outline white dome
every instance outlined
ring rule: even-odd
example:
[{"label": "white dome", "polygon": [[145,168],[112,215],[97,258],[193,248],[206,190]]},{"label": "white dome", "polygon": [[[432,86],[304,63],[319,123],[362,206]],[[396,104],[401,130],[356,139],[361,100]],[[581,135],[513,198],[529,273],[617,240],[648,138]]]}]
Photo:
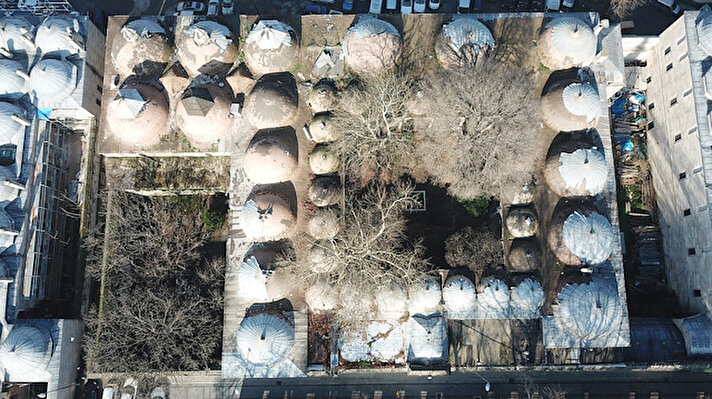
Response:
[{"label": "white dome", "polygon": [[29,22],[23,18],[17,17],[6,17],[0,19],[0,45],[12,53],[22,54],[35,53],[34,34],[34,26]]},{"label": "white dome", "polygon": [[512,288],[511,293],[511,304],[512,316],[516,318],[537,318],[539,315],[539,310],[543,303],[544,299],[544,292],[542,286],[538,281],[528,278],[520,282],[517,286]]},{"label": "white dome", "polygon": [[25,126],[13,118],[13,116],[19,117],[25,119],[25,113],[23,109],[12,103],[0,101],[0,143],[3,144],[12,142],[14,137],[25,133]]},{"label": "white dome", "polygon": [[600,113],[600,101],[597,90],[592,85],[584,83],[571,83],[563,89],[562,93],[563,97],[563,103],[566,109],[574,115],[586,117],[586,121],[592,121],[598,117]]},{"label": "white dome", "polygon": [[545,57],[548,58],[548,66],[563,69],[573,67],[587,66],[592,62],[596,52],[597,44],[596,38],[591,27],[578,18],[570,17],[558,17],[549,22],[546,26],[542,43]]},{"label": "white dome", "polygon": [[587,190],[592,196],[602,192],[607,179],[608,170],[604,156],[604,154],[596,149],[586,149],[582,148],[576,150],[572,153],[561,152],[559,159],[560,164],[558,170],[567,188],[572,188],[578,190]]},{"label": "white dome", "polygon": [[226,27],[213,21],[201,21],[192,25],[176,37],[176,43],[178,58],[182,66],[192,75],[206,74],[210,75],[217,74],[227,71],[236,60],[237,54],[237,49],[232,39],[231,31]]},{"label": "white dome", "polygon": [[30,75],[30,85],[36,96],[39,103],[54,104],[59,103],[71,94],[75,87],[76,83],[76,67],[68,61],[52,59],[43,59],[32,68]]},{"label": "white dome", "polygon": [[446,25],[443,29],[444,34],[449,40],[449,45],[453,51],[458,52],[464,46],[471,46],[475,48],[477,53],[481,51],[485,51],[494,47],[494,37],[486,26],[474,18],[470,17],[462,17],[455,20]]},{"label": "white dome", "polygon": [[406,311],[406,293],[404,289],[395,283],[391,283],[380,287],[376,294],[376,302],[379,315],[385,319],[399,319]]},{"label": "white dome", "polygon": [[449,314],[452,313],[452,316],[458,317],[473,311],[476,304],[476,291],[474,285],[471,280],[463,276],[453,276],[448,279],[443,289],[442,294],[445,307]]},{"label": "white dome", "polygon": [[408,292],[409,296],[408,303],[410,314],[429,314],[437,311],[440,305],[442,294],[440,284],[437,280],[429,278],[415,283],[411,286]]},{"label": "white dome", "polygon": [[595,279],[588,284],[572,284],[565,286],[557,296],[558,304],[555,310],[555,315],[566,331],[574,337],[583,341],[590,341],[607,336],[618,327],[622,320],[623,309],[614,283]]},{"label": "white dome", "polygon": [[250,32],[246,40],[246,44],[250,44],[254,43],[259,49],[266,50],[274,50],[283,46],[286,47],[290,47],[292,43],[290,32],[294,30],[288,25],[276,20],[261,20]]},{"label": "white dome", "polygon": [[284,234],[295,222],[295,217],[288,202],[280,196],[270,193],[258,193],[251,199],[246,202],[243,208],[241,218],[243,232],[250,238],[259,241],[274,239],[278,238]]},{"label": "white dome", "polygon": [[496,319],[503,319],[509,317],[509,303],[510,295],[508,286],[501,280],[497,279],[493,279],[488,281],[483,293],[477,295],[477,302],[480,312],[480,317]]},{"label": "white dome", "polygon": [[574,212],[564,221],[562,235],[564,243],[572,253],[579,257],[582,262],[589,264],[599,264],[603,262],[611,255],[617,236],[608,219],[598,213],[594,212],[587,216],[579,212]]},{"label": "white dome", "polygon": [[268,302],[269,298],[266,290],[267,276],[265,272],[261,268],[257,260],[254,256],[251,256],[241,264],[238,274],[238,292],[241,297],[249,299],[256,302]]},{"label": "white dome", "polygon": [[298,163],[296,147],[290,142],[290,138],[278,132],[267,132],[267,133],[256,136],[247,148],[243,161],[243,167],[246,175],[253,182],[259,184],[268,184],[277,183],[289,180]]},{"label": "white dome", "polygon": [[305,301],[311,310],[316,313],[320,313],[335,310],[339,301],[339,297],[333,286],[324,280],[319,280],[307,288],[305,295]]},{"label": "white dome", "polygon": [[19,97],[23,94],[28,92],[28,81],[21,75],[27,75],[23,67],[19,62],[8,59],[0,59],[0,96],[9,97]]},{"label": "white dome", "polygon": [[51,358],[53,349],[52,340],[49,332],[36,327],[14,325],[10,331],[7,337],[0,347],[0,362],[10,375],[16,374],[27,375],[46,368]]},{"label": "white dome", "polygon": [[370,354],[375,359],[384,362],[391,362],[395,360],[398,355],[402,353],[404,345],[404,335],[401,325],[396,325],[386,322],[373,322],[368,325],[367,330],[368,340],[370,343]]},{"label": "white dome", "polygon": [[262,313],[255,316],[247,316],[241,323],[236,335],[237,345],[243,358],[248,362],[260,366],[268,366],[285,359],[291,350],[294,344],[294,332],[292,327],[284,320],[274,315]]},{"label": "white dome", "polygon": [[64,55],[77,54],[82,48],[82,39],[78,31],[78,20],[60,17],[47,17],[40,25],[37,29],[35,37],[35,46],[40,49],[43,54],[58,53]]},{"label": "white dome", "polygon": [[391,68],[395,63],[401,51],[402,41],[397,29],[389,23],[378,19],[373,18],[360,21],[347,31],[343,44],[346,64],[356,72],[368,74]]},{"label": "white dome", "polygon": [[699,34],[698,32],[699,43],[707,53],[708,55],[712,55],[712,13],[708,12],[700,21],[698,26]]}]

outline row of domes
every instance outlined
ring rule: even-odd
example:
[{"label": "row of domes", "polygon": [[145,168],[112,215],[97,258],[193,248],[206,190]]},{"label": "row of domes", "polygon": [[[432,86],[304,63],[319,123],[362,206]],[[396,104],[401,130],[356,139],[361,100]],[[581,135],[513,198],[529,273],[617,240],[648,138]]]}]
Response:
[{"label": "row of domes", "polygon": [[61,102],[73,92],[77,83],[77,67],[67,60],[44,58],[34,65],[28,75],[20,62],[9,59],[0,59],[0,97],[15,99],[29,92],[33,92],[40,107],[45,104],[54,105]]},{"label": "row of domes", "polygon": [[78,54],[83,47],[84,42],[78,20],[73,18],[59,17],[46,17],[36,29],[32,23],[21,17],[13,16],[0,18],[0,45],[7,51],[13,54],[26,55],[31,55],[39,52],[45,56],[65,57],[69,55]]}]

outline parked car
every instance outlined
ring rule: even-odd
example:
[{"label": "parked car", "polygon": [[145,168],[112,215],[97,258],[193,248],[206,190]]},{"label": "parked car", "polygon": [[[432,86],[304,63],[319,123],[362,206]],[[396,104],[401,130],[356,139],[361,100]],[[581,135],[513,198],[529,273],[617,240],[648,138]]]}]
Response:
[{"label": "parked car", "polygon": [[470,11],[471,1],[472,0],[459,0],[458,5],[458,13],[466,13]]},{"label": "parked car", "polygon": [[528,10],[529,8],[529,1],[527,0],[519,0],[517,3],[515,10],[517,12],[524,12]]},{"label": "parked car", "polygon": [[165,390],[161,387],[156,387],[151,391],[150,395],[150,399],[167,399],[167,395]]},{"label": "parked car", "polygon": [[428,5],[430,9],[435,10],[439,9],[441,1],[439,0],[429,0]]},{"label": "parked car", "polygon": [[207,15],[210,16],[217,16],[219,12],[220,7],[220,3],[219,0],[209,0],[207,11]]},{"label": "parked car", "polygon": [[353,9],[353,4],[354,0],[343,0],[342,9],[345,11],[352,11]]},{"label": "parked car", "polygon": [[307,15],[312,14],[325,14],[329,13],[327,7],[322,5],[308,4],[309,5],[305,5],[303,14]]},{"label": "parked car", "polygon": [[531,7],[531,11],[536,11],[541,12],[539,11],[544,11],[544,4],[543,0],[532,0]]},{"label": "parked car", "polygon": [[657,2],[663,5],[670,10],[673,14],[678,15],[681,13],[681,9],[678,3],[674,0],[657,0]]},{"label": "parked car", "polygon": [[502,3],[502,8],[505,10],[513,10],[516,4],[516,0],[503,0]]},{"label": "parked car", "polygon": [[233,0],[222,0],[221,5],[221,11],[223,15],[232,15],[234,12],[234,5]]},{"label": "parked car", "polygon": [[413,7],[413,11],[416,13],[423,13],[425,12],[426,4],[426,0],[414,0]]},{"label": "parked car", "polygon": [[401,0],[401,14],[408,14],[412,13],[412,9],[413,5],[412,0]]},{"label": "parked car", "polygon": [[127,378],[124,382],[123,387],[122,385],[120,399],[136,399],[137,395],[138,381],[133,378]]},{"label": "parked car", "polygon": [[397,7],[397,0],[387,0],[386,3],[386,9],[393,10],[395,10]]},{"label": "parked car", "polygon": [[205,11],[206,7],[204,3],[197,1],[182,1],[177,4],[177,10],[179,13],[184,12],[192,12],[197,14]]}]

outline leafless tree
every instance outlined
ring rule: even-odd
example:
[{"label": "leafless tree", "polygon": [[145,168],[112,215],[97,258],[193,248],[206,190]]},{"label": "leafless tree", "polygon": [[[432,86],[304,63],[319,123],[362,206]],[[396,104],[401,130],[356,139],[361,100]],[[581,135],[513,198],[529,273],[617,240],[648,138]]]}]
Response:
[{"label": "leafless tree", "polygon": [[482,196],[499,198],[502,185],[522,185],[530,180],[536,164],[541,156],[538,137],[540,124],[538,95],[535,83],[529,74],[516,67],[503,64],[495,60],[480,60],[472,69],[439,72],[426,81],[422,90],[422,100],[429,111],[421,120],[425,126],[418,124],[416,141],[417,155],[436,182],[447,187],[451,195],[461,199],[472,199]]},{"label": "leafless tree", "polygon": [[633,12],[638,8],[646,4],[647,0],[611,0],[611,9],[614,14],[620,18],[623,18],[629,15]]},{"label": "leafless tree", "polygon": [[170,198],[147,198],[124,193],[112,193],[110,197],[106,220],[105,232],[97,231],[86,242],[88,257],[87,267],[91,276],[100,277],[103,287],[100,308],[92,308],[85,317],[85,347],[88,369],[98,372],[155,372],[205,369],[217,366],[218,351],[222,335],[222,315],[224,267],[224,259],[207,260],[202,258],[201,248],[208,237],[203,228],[199,209],[186,209],[180,202]]},{"label": "leafless tree", "polygon": [[475,228],[468,226],[448,237],[445,243],[445,258],[447,263],[454,268],[469,268],[480,278],[484,272],[493,272],[502,267],[503,261],[503,251],[501,243],[495,237],[492,232],[485,227],[481,227]]},{"label": "leafless tree", "polygon": [[407,77],[395,72],[390,72],[366,77],[357,84],[352,83],[342,96],[340,103],[333,116],[334,128],[342,134],[342,138],[336,143],[346,174],[352,178],[366,182],[373,176],[389,181],[403,173],[403,164],[411,159],[413,151],[413,124],[408,112],[408,105],[412,97],[412,84]]}]

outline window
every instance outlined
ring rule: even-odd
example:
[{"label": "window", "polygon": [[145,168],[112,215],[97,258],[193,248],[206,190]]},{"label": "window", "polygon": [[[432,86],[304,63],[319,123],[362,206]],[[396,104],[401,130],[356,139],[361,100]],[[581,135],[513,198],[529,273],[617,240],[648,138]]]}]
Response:
[{"label": "window", "polygon": [[689,96],[692,92],[692,88],[689,88],[688,90],[684,92],[683,96],[685,97]]},{"label": "window", "polygon": [[685,40],[685,36],[680,37],[677,41],[677,45],[678,45],[684,42]]},{"label": "window", "polygon": [[681,134],[678,134],[674,136],[674,141],[677,142],[681,140],[682,136]]},{"label": "window", "polygon": [[688,130],[688,134],[694,134],[697,130],[697,126],[695,126],[689,129]]},{"label": "window", "polygon": [[[654,121],[650,121],[647,126],[649,130],[654,128],[655,126]],[[711,148],[712,150],[712,146],[710,146]]]},{"label": "window", "polygon": [[16,146],[13,144],[8,144],[0,146],[0,165],[6,166],[11,165],[15,163],[16,153]]},{"label": "window", "polygon": [[95,99],[96,104],[100,106],[101,106],[102,102],[101,104],[101,100],[97,99]]},{"label": "window", "polygon": [[698,213],[702,213],[706,211],[707,211],[708,207],[707,205],[703,205],[699,207],[698,208]]},{"label": "window", "polygon": [[670,71],[673,67],[673,63],[669,63],[666,67],[666,71]]},{"label": "window", "polygon": [[689,256],[696,255],[696,252],[695,248],[688,248],[688,254]]},{"label": "window", "polygon": [[646,83],[650,84],[648,83],[651,83],[652,79],[652,78],[650,75],[648,78],[647,76]]},{"label": "window", "polygon": [[650,110],[654,109],[655,106],[654,103],[651,102],[648,107],[648,110]]},{"label": "window", "polygon": [[671,47],[667,47],[664,51],[664,55],[668,55],[671,51]]},{"label": "window", "polygon": [[683,212],[683,217],[690,216],[691,214],[691,210],[689,209],[685,209]]},{"label": "window", "polygon": [[103,93],[103,89],[101,85],[97,85],[96,88],[99,93]]},{"label": "window", "polygon": [[686,172],[683,172],[679,173],[679,180],[682,180],[686,178]]},{"label": "window", "polygon": [[693,171],[694,174],[698,174],[702,172],[703,169],[701,165],[700,167],[695,168]]},{"label": "window", "polygon": [[684,53],[679,57],[679,61],[682,61],[687,58],[688,54],[686,51],[685,53]]},{"label": "window", "polygon": [[694,290],[693,291],[693,295],[696,297],[701,297],[701,290],[697,289],[696,289]]},{"label": "window", "polygon": [[670,105],[671,107],[677,104],[677,102],[678,102],[676,97],[674,98],[670,101]]}]

